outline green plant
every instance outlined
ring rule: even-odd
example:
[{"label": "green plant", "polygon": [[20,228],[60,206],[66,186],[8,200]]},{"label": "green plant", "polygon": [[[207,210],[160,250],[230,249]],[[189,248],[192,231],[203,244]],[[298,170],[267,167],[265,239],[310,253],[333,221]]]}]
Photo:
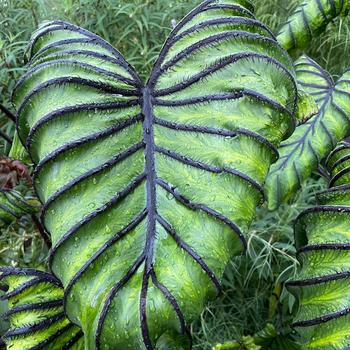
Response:
[{"label": "green plant", "polygon": [[244,235],[262,198],[262,185],[270,164],[275,160],[275,147],[294,129],[293,116],[296,106],[296,88],[291,60],[268,29],[253,18],[248,0],[235,1],[206,1],[182,20],[169,36],[145,86],[117,50],[95,35],[68,23],[57,21],[44,23],[34,34],[28,51],[30,56],[29,70],[17,84],[13,98],[19,113],[18,128],[20,138],[27,147],[36,166],[34,181],[38,196],[44,204],[43,221],[54,242],[49,265],[65,286],[65,304],[69,318],[83,329],[87,348],[151,349],[162,346],[190,348],[187,325],[198,316],[206,302],[220,290],[220,279],[230,257],[243,251],[246,245]]},{"label": "green plant", "polygon": [[269,209],[275,209],[283,202],[287,202],[296,192],[305,180],[309,178],[317,169],[321,161],[325,158],[338,142],[350,135],[350,73],[348,69],[335,84],[330,74],[309,57],[303,56],[295,64],[297,77],[299,86],[307,93],[314,97],[320,109],[303,124],[298,126],[292,136],[282,143],[279,149],[280,158],[271,168],[267,178],[265,188],[267,193]]},{"label": "green plant", "polygon": [[227,342],[223,344],[217,344],[212,350],[262,350],[301,350],[300,344],[296,342],[288,335],[282,335],[277,332],[275,328],[272,324],[267,324],[265,328],[253,336],[243,337],[242,342]]},{"label": "green plant", "polygon": [[2,337],[9,349],[17,350],[30,349],[45,349],[80,350],[84,349],[84,344],[81,330],[70,322],[65,315],[63,300],[64,292],[61,283],[53,276],[49,274],[38,270],[30,269],[9,268],[0,268],[0,285],[7,288],[6,293],[1,296],[1,300],[8,300],[8,309],[2,316],[11,322],[11,326]]},{"label": "green plant", "polygon": [[[6,117],[5,120],[5,127],[7,132],[11,127],[13,122],[14,124],[15,122],[15,118],[13,114],[4,106],[0,104],[0,112]],[[1,148],[3,149],[3,153],[5,153],[7,148],[12,145],[12,140],[13,142],[11,135],[10,135],[6,132],[5,132],[0,129],[0,137],[5,141]],[[7,122],[11,121],[10,122],[10,123]]]},{"label": "green plant", "polygon": [[40,206],[36,198],[25,198],[18,192],[14,190],[0,190],[0,221],[3,225],[7,225],[19,218],[23,215],[30,214],[34,214],[40,210]]},{"label": "green plant", "polygon": [[294,324],[301,336],[305,349],[313,349],[324,350],[349,348],[349,317],[350,307],[348,290],[349,280],[349,191],[349,168],[350,143],[343,142],[331,153],[326,163],[331,175],[329,190],[317,194],[318,205],[302,212],[296,221],[295,232],[295,239],[301,268],[296,278],[288,283],[288,288],[298,299],[300,306]]},{"label": "green plant", "polygon": [[279,32],[277,38],[284,48],[289,51],[301,50],[307,47],[315,36],[319,36],[326,28],[330,22],[340,15],[345,17],[348,13],[350,8],[350,4],[348,0],[304,0],[297,8],[294,13],[282,27]]},{"label": "green plant", "polygon": [[[313,194],[315,190],[324,186],[323,181],[316,181],[307,175],[302,183],[302,191],[298,192],[292,203],[279,205],[277,210],[271,213],[264,208],[260,209],[250,233],[246,228],[243,233],[247,242],[247,256],[233,258],[221,281],[223,291],[218,301],[211,301],[201,314],[201,322],[191,323],[191,332],[194,336],[193,349],[208,350],[217,342],[223,343],[221,347],[276,349],[280,350],[286,348],[290,350],[300,346],[294,342],[289,326],[295,309],[295,299],[282,288],[284,280],[294,277],[297,264],[294,254],[291,224],[298,212],[313,203]],[[193,6],[193,2],[185,0],[170,4],[164,0],[150,1],[112,1],[106,0],[95,2],[91,0],[52,2],[13,0],[5,6],[0,1],[0,24],[3,29],[0,34],[0,64],[2,68],[0,79],[0,89],[4,103],[10,106],[9,98],[15,79],[27,69],[22,67],[21,54],[29,33],[44,19],[60,18],[70,21],[103,36],[115,47],[121,48],[128,58],[128,62],[135,64],[142,80],[147,77],[160,48],[161,39],[170,31],[170,23],[177,22],[188,9]],[[40,269],[45,269],[46,248],[40,247],[40,240],[28,215],[24,215],[21,219],[2,227],[0,237],[1,264],[38,267]],[[324,35],[308,44],[307,52],[331,72],[337,74],[342,71],[346,61],[336,59],[346,50],[348,37],[346,18],[340,17],[327,27]],[[257,2],[258,18],[264,18],[275,30],[286,16],[298,5],[298,1],[268,0]],[[0,127],[14,140],[10,154],[8,141],[3,141],[2,153],[14,159],[20,159],[31,167],[32,161],[19,142],[18,134],[13,132],[13,124],[11,120],[0,119]],[[297,111],[293,113],[299,124],[308,121],[318,108],[315,101],[299,86]],[[55,138],[50,139],[51,127],[42,134],[34,134],[32,152],[38,152],[36,163],[46,156],[45,143],[40,140],[49,140],[50,152],[55,148]],[[77,155],[67,152],[71,162],[63,175],[67,177],[60,182],[58,186],[83,173],[85,169],[76,169],[84,158],[78,159],[82,154],[80,146],[76,145]],[[160,349],[179,349],[178,337],[170,333],[158,338],[156,347]],[[212,144],[207,143],[206,148],[212,157],[217,157],[215,165],[225,157],[216,146],[211,150]],[[106,234],[111,237],[109,222],[113,222],[98,220],[94,233],[102,231],[106,222]],[[255,73],[246,68],[250,72],[245,78],[250,89],[259,79]],[[66,244],[81,246],[97,243],[98,239],[88,239],[76,242],[72,240]],[[47,79],[52,78],[51,73],[53,67],[45,67],[32,80],[33,84],[40,79],[39,75],[48,73]],[[80,264],[84,260],[79,250],[72,247],[75,257],[71,256],[68,262],[74,264],[77,256]],[[59,66],[55,73],[55,78],[60,73],[81,75],[79,69],[73,69],[69,72]],[[104,185],[102,180],[88,186],[101,194]],[[64,117],[58,116],[55,135],[59,135],[59,127],[65,128]],[[270,82],[264,82],[270,76],[264,72],[261,79],[262,90],[268,89]],[[40,183],[41,169],[35,172],[34,179],[38,188],[46,185]],[[266,336],[262,342],[257,343],[256,336],[263,327]],[[79,121],[91,120],[87,115],[85,119],[78,116],[73,132],[80,128]],[[217,85],[223,84],[230,76],[232,70],[228,70]],[[55,259],[65,258],[69,251],[62,247],[61,255]],[[241,143],[236,155],[245,147],[250,147],[250,143]],[[59,168],[64,162],[58,154],[58,159],[63,161],[57,167],[55,161],[50,162],[50,166]],[[193,131],[193,139],[183,146],[189,148],[197,135]],[[81,278],[81,287],[75,294],[84,293],[84,284]],[[234,78],[238,86],[243,78],[236,74]],[[27,184],[20,184],[21,193],[26,193]],[[97,263],[108,269],[109,261]],[[242,155],[243,163],[247,162],[247,152]],[[93,257],[95,247],[90,247],[88,251]],[[248,47],[244,41],[241,51],[245,52]],[[107,110],[105,117],[113,115],[114,111]],[[270,325],[264,328],[267,322],[274,322],[275,328]],[[254,61],[249,68],[256,67],[259,62]],[[311,15],[308,22],[313,26],[314,20]],[[254,149],[248,152],[259,158]],[[40,102],[44,114],[47,106]],[[309,165],[303,161],[301,171]],[[200,85],[205,88],[208,82],[204,80]],[[176,201],[170,193],[167,200]],[[108,272],[104,271],[99,275],[108,277]],[[245,110],[236,109],[242,115],[246,114]],[[66,269],[74,272],[77,265]],[[228,339],[237,339],[240,341],[223,342]],[[245,165],[240,163],[239,168],[246,170]],[[196,180],[196,186],[202,186],[202,182]],[[81,200],[80,207],[89,204]],[[313,162],[312,166],[315,171],[318,164]],[[109,150],[111,157],[115,155],[114,150]],[[96,123],[97,128],[95,132],[100,130],[101,125]],[[110,139],[110,143],[106,142],[107,148],[114,141]],[[245,27],[235,28],[247,32]],[[61,55],[57,52],[47,56]],[[248,81],[251,77],[255,79],[253,83]],[[187,215],[180,218],[186,222]],[[84,130],[93,130],[86,125]],[[254,172],[256,168],[252,167],[249,171]],[[277,90],[282,86],[277,82]],[[66,276],[66,284],[71,276]],[[119,219],[112,218],[115,224]],[[109,80],[107,86],[114,84]],[[262,180],[265,169],[260,175]],[[316,14],[317,19],[317,11],[307,13]],[[81,92],[87,92],[84,86]],[[305,151],[303,159],[308,157]],[[40,195],[45,196],[45,189]],[[55,345],[50,344],[51,348],[55,349]],[[260,116],[259,111],[254,117]],[[85,64],[91,64],[86,59]],[[60,215],[59,209],[55,214]],[[231,4],[237,2],[227,1]],[[273,143],[277,145],[277,139]]]}]

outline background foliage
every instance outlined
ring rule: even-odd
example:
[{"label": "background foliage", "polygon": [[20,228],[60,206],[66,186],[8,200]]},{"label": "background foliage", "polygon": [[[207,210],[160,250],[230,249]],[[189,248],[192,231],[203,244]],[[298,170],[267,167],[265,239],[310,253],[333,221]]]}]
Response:
[{"label": "background foliage", "polygon": [[[294,276],[297,266],[293,241],[293,220],[301,210],[313,204],[313,194],[318,190],[325,187],[325,182],[314,177],[303,188],[291,206],[283,205],[276,212],[270,213],[264,208],[259,210],[257,219],[250,232],[248,256],[235,258],[227,269],[224,279],[225,291],[221,297],[205,309],[199,322],[193,326],[195,349],[210,350],[215,343],[230,339],[241,339],[245,335],[253,334],[264,328],[269,321],[273,321],[279,331],[288,332],[286,325],[293,311],[294,299],[281,288],[281,283]],[[175,1],[161,0],[64,0],[60,1],[48,0],[0,0],[0,102],[11,109],[10,95],[15,82],[24,70],[23,54],[30,35],[40,21],[47,19],[62,19],[76,24],[100,35],[120,50],[130,63],[134,65],[143,78],[147,77],[163,42],[171,29],[172,21],[178,20],[197,4],[200,0],[179,0]],[[46,249],[35,227],[27,216],[5,228],[0,228],[0,265],[25,266],[44,268]],[[350,18],[338,20],[329,26],[325,34],[313,42],[306,53],[337,77],[349,63],[341,58],[349,50]],[[299,0],[258,0],[256,4],[258,18],[268,25],[276,32],[278,28],[299,3]],[[13,122],[0,115],[0,128],[12,135],[14,130]],[[0,139],[0,147],[6,152],[5,142]]]}]

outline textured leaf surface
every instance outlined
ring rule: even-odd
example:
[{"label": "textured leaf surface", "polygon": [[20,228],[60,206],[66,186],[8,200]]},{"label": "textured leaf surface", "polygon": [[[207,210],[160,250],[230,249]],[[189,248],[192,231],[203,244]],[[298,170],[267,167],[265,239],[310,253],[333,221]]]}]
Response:
[{"label": "textured leaf surface", "polygon": [[40,207],[37,199],[31,198],[25,198],[18,192],[14,190],[0,190],[0,222],[6,225],[27,214],[33,214],[39,211]]},{"label": "textured leaf surface", "polygon": [[65,301],[70,319],[82,326],[88,349],[144,349],[163,348],[165,343],[177,344],[177,348],[191,348],[187,326],[198,316],[208,300],[214,298],[220,290],[220,280],[225,267],[231,256],[242,252],[245,247],[244,233],[250,224],[256,207],[263,199],[262,185],[271,162],[276,160],[276,145],[294,130],[293,116],[297,96],[291,60],[266,27],[254,19],[249,1],[210,1],[204,2],[179,23],[167,40],[145,87],[134,71],[114,48],[93,34],[69,24],[57,21],[43,24],[33,36],[29,53],[31,58],[28,72],[18,83],[13,97],[19,111],[18,130],[36,164],[35,185],[40,198],[44,203],[43,221],[54,242],[49,264],[65,286]]},{"label": "textured leaf surface", "polygon": [[297,49],[306,49],[313,37],[320,35],[331,21],[340,15],[345,15],[349,12],[350,4],[348,0],[304,0],[297,8],[280,30],[277,37],[278,40],[285,49],[289,51]]},{"label": "textured leaf surface", "polygon": [[332,153],[327,161],[327,166],[332,177],[330,183],[331,189],[318,194],[318,205],[303,212],[297,219],[295,233],[295,238],[301,264],[301,268],[296,280],[288,283],[289,290],[299,299],[300,308],[295,320],[294,324],[301,336],[306,349],[329,350],[346,349],[350,347],[349,323],[350,319],[349,279],[350,273],[350,222],[349,218],[350,208],[350,179],[348,175],[348,159],[350,159],[350,143],[341,143]]},{"label": "textured leaf surface", "polygon": [[8,286],[8,290],[5,294],[1,296],[1,300],[8,300],[8,310],[3,316],[10,321],[10,328],[3,336],[7,349],[18,350],[39,350],[43,349],[52,350],[84,350],[83,335],[79,328],[71,323],[65,315],[63,303],[63,289],[59,280],[47,273],[32,269],[22,269],[7,267],[0,269],[0,284]]},{"label": "textured leaf surface", "polygon": [[293,135],[279,146],[280,158],[271,168],[267,178],[265,188],[267,194],[269,209],[276,209],[281,202],[289,200],[300,187],[303,182],[316,170],[320,162],[329,154],[336,144],[350,134],[350,72],[346,71],[335,85],[330,75],[315,62],[306,56],[302,56],[296,63],[296,71],[298,83],[305,91],[313,96],[319,106],[319,111],[305,123],[297,127]]},{"label": "textured leaf surface", "polygon": [[306,122],[316,114],[318,113],[319,109],[319,108],[313,96],[308,93],[307,93],[299,86],[298,92],[299,94],[298,99],[298,103],[296,115],[297,125],[298,126],[305,123]]}]

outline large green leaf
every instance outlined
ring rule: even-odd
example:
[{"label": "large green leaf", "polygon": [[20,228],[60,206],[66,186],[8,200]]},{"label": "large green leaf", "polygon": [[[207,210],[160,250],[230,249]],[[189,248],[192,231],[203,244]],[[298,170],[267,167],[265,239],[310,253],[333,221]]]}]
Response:
[{"label": "large green leaf", "polygon": [[65,286],[65,304],[70,319],[82,327],[88,349],[147,349],[173,347],[190,349],[188,326],[199,314],[208,300],[214,298],[220,290],[220,280],[230,256],[243,252],[246,244],[244,235],[263,196],[262,186],[270,164],[276,160],[276,145],[294,130],[293,117],[297,96],[291,60],[266,27],[254,19],[251,4],[246,0],[210,0],[204,2],[181,21],[169,36],[152,71],[149,81],[144,85],[120,53],[96,35],[70,24],[58,21],[45,23],[34,33],[29,50],[30,57],[29,70],[18,83],[13,97],[19,113],[18,132],[36,164],[34,180],[37,193],[44,204],[43,221],[54,242],[49,265]]},{"label": "large green leaf", "polygon": [[350,7],[350,2],[347,0],[304,0],[296,9],[294,13],[288,18],[287,22],[283,25],[278,34],[277,39],[286,50],[290,51],[298,49],[301,50],[307,48],[313,38],[321,34],[326,28],[331,21],[340,15],[347,15]]},{"label": "large green leaf", "polygon": [[295,320],[294,325],[300,334],[305,349],[330,350],[341,350],[350,348],[349,326],[350,322],[350,300],[349,293],[350,283],[349,279],[350,273],[350,222],[349,218],[350,208],[350,179],[349,174],[350,144],[342,142],[332,153],[326,163],[332,177],[330,184],[332,188],[327,191],[318,194],[318,205],[305,211],[296,220],[295,237],[301,268],[295,280],[288,283],[289,290],[299,299],[300,308]]},{"label": "large green leaf", "polygon": [[320,161],[326,157],[339,141],[350,135],[350,71],[346,71],[335,85],[330,75],[315,62],[306,56],[302,56],[296,63],[296,70],[298,82],[302,89],[314,97],[319,107],[319,111],[305,123],[297,127],[293,135],[279,146],[280,158],[271,168],[267,178],[265,188],[267,194],[269,209],[276,209],[281,202],[285,202],[291,198],[300,187],[304,181],[310,177],[313,171],[317,170]]},{"label": "large green leaf", "polygon": [[3,336],[7,349],[18,350],[66,350],[70,349],[75,350],[84,350],[83,334],[80,329],[69,321],[65,315],[63,301],[63,289],[60,281],[50,274],[40,271],[32,269],[23,269],[8,267],[2,267],[0,270],[0,284],[8,286],[8,290],[5,294],[1,296],[1,300],[8,300],[8,310],[3,316],[10,321],[10,328]]}]

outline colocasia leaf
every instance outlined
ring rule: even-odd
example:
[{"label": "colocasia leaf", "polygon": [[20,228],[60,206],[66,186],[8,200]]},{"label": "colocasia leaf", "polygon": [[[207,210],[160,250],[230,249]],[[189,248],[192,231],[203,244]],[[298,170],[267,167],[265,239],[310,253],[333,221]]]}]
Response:
[{"label": "colocasia leaf", "polygon": [[84,345],[82,333],[79,328],[71,323],[65,315],[63,300],[63,289],[59,280],[47,273],[32,269],[23,269],[7,267],[0,268],[0,284],[8,286],[7,292],[1,296],[1,300],[8,300],[9,310],[2,316],[9,320],[10,324],[10,328],[3,336],[7,349],[16,350],[84,350]]},{"label": "colocasia leaf", "polygon": [[268,199],[269,209],[276,209],[278,205],[290,199],[300,187],[305,180],[310,177],[313,171],[317,170],[320,161],[326,157],[339,141],[350,135],[350,71],[346,71],[335,85],[330,75],[315,62],[306,56],[302,56],[296,63],[296,72],[299,85],[309,94],[314,97],[319,107],[319,111],[305,123],[297,127],[293,135],[281,144],[279,150],[280,158],[271,168],[265,186]]},{"label": "colocasia leaf", "polygon": [[350,274],[350,240],[349,236],[350,226],[349,216],[350,210],[350,179],[349,175],[350,144],[342,143],[332,152],[327,162],[327,166],[332,178],[330,182],[331,189],[318,194],[318,205],[303,212],[296,221],[295,234],[296,245],[298,250],[301,269],[295,280],[288,283],[288,287],[299,301],[300,308],[295,320],[294,325],[301,336],[301,340],[304,345],[303,349],[332,350],[341,350],[350,348],[349,326],[350,318],[349,278]]},{"label": "colocasia leaf", "polygon": [[350,7],[350,2],[347,0],[305,0],[297,8],[280,30],[277,37],[278,40],[285,49],[289,51],[299,49],[301,50],[307,48],[313,38],[321,34],[326,28],[331,21],[340,15],[347,15]]},{"label": "colocasia leaf", "polygon": [[18,130],[36,165],[34,180],[36,189],[44,205],[43,221],[54,242],[49,265],[65,286],[65,304],[70,319],[83,328],[87,349],[145,349],[168,348],[187,349],[191,347],[188,326],[199,314],[208,300],[214,298],[220,290],[220,279],[230,257],[243,251],[246,245],[244,235],[263,196],[262,186],[270,164],[276,160],[276,146],[293,131],[297,95],[292,62],[268,29],[254,18],[252,5],[246,0],[206,0],[185,17],[174,29],[167,40],[146,84],[142,83],[134,70],[114,48],[96,35],[70,24],[58,21],[45,23],[34,33],[29,50],[29,70],[18,83],[13,96],[19,115]]}]

